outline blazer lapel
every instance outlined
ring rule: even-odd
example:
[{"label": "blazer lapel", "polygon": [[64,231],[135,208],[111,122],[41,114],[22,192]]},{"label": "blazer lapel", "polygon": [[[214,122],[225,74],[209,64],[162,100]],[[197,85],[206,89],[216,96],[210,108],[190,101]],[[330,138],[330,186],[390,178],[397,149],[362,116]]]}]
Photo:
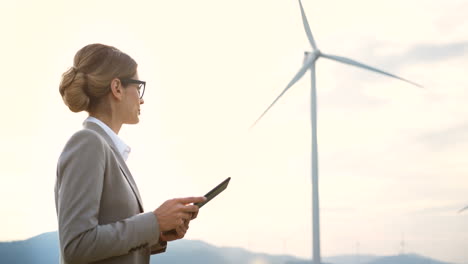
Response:
[{"label": "blazer lapel", "polygon": [[92,130],[96,132],[105,139],[105,140],[111,148],[113,150],[114,154],[117,159],[120,169],[124,175],[132,189],[134,193],[137,198],[141,212],[144,212],[142,200],[135,182],[123,158],[117,148],[108,134],[98,125],[92,122],[85,122],[84,124],[84,128]]}]

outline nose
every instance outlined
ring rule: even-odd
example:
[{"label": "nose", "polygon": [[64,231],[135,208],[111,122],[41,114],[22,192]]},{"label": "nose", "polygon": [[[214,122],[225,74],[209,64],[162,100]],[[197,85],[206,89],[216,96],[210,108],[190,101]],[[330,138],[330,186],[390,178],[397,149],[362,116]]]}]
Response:
[{"label": "nose", "polygon": [[143,104],[144,104],[144,99],[142,98],[140,98],[140,105]]}]

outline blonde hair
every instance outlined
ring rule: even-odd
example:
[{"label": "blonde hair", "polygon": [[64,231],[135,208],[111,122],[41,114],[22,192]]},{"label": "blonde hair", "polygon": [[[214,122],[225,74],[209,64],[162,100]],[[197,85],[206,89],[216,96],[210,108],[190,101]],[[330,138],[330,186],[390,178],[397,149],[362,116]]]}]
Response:
[{"label": "blonde hair", "polygon": [[137,68],[137,64],[131,57],[114,47],[101,44],[90,44],[80,49],[75,55],[73,66],[63,74],[59,88],[60,93],[64,102],[72,112],[90,111],[99,103],[102,98],[110,92],[110,84],[113,78],[119,78],[123,79],[132,77],[136,74]]}]

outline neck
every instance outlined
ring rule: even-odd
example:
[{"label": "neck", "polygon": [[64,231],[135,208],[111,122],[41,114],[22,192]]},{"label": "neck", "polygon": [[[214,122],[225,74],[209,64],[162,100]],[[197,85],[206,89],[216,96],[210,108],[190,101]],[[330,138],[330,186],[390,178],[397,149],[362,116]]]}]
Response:
[{"label": "neck", "polygon": [[101,121],[114,131],[117,135],[121,129],[122,123],[116,120],[111,116],[99,113],[90,113],[89,116],[99,119]]},{"label": "neck", "polygon": [[118,108],[117,107],[112,99],[109,93],[107,96],[100,99],[99,102],[94,105],[89,111],[89,116],[99,119],[101,121],[114,131],[117,135],[121,128],[123,123],[118,112]]}]

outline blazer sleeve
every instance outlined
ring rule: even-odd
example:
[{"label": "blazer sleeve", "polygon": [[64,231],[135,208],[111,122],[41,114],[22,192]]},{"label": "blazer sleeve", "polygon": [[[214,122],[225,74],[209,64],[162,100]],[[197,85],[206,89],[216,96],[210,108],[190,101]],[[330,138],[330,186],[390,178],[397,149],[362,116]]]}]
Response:
[{"label": "blazer sleeve", "polygon": [[103,189],[104,177],[106,166],[106,155],[110,155],[110,149],[96,132],[88,130],[82,130],[71,137],[61,155],[57,169],[56,202],[59,226],[60,249],[64,260],[68,263],[86,263],[127,254],[139,248],[157,244],[159,239],[159,225],[155,216],[152,212],[138,214],[114,223],[102,225],[98,224],[98,218],[101,194]]}]

